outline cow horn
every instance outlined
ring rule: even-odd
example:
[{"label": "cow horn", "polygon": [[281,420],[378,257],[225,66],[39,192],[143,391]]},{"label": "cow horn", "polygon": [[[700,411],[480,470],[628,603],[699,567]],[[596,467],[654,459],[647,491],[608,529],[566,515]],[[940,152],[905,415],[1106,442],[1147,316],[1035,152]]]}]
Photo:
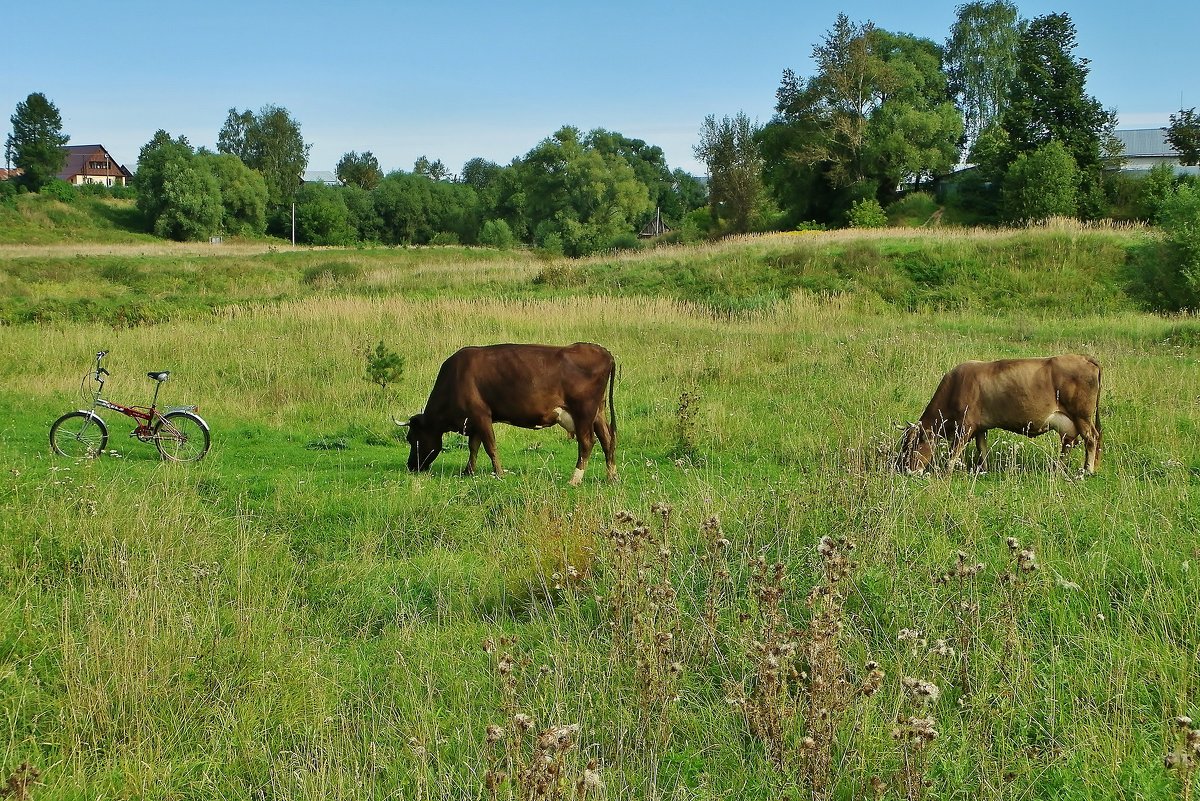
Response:
[{"label": "cow horn", "polygon": [[407,427],[410,425],[410,421],[402,422],[393,417],[393,421],[397,426],[402,427]]}]

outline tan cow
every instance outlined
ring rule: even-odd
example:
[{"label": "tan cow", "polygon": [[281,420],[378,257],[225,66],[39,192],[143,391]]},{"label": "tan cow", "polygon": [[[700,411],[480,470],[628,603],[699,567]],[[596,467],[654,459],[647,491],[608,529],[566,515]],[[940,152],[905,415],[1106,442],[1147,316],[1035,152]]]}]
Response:
[{"label": "tan cow", "polygon": [[1072,354],[1045,358],[1011,359],[988,362],[972,361],[962,363],[945,374],[919,421],[906,429],[897,460],[897,469],[912,472],[923,471],[930,465],[937,440],[944,437],[951,441],[948,469],[954,469],[971,438],[976,442],[976,468],[985,469],[987,452],[986,431],[997,428],[1034,437],[1054,429],[1062,439],[1061,457],[1082,437],[1085,446],[1084,473],[1092,474],[1099,467],[1101,440],[1099,409],[1101,367],[1092,357]]}]

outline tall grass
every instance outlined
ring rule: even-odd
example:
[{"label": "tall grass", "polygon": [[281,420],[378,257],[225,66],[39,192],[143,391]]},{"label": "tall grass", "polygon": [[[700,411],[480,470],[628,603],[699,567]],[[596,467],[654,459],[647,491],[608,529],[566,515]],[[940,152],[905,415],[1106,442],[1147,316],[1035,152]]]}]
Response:
[{"label": "tall grass", "polygon": [[[1,781],[27,763],[39,769],[32,798],[517,798],[538,782],[522,775],[544,734],[570,730],[544,797],[672,798],[793,797],[1176,798],[1183,790],[1161,763],[1178,739],[1174,716],[1196,714],[1200,535],[1194,506],[1200,459],[1195,423],[1200,381],[1192,319],[1149,316],[1120,301],[1094,309],[1016,304],[911,312],[858,291],[829,295],[792,288],[765,306],[720,306],[685,292],[604,291],[600,272],[648,277],[666,260],[698,272],[799,259],[824,271],[840,249],[922,254],[922,239],[837,237],[819,247],[766,240],[584,263],[584,290],[537,288],[542,264],[433,251],[239,255],[219,309],[132,327],[76,320],[0,326],[0,665]],[[441,361],[458,347],[491,341],[601,342],[617,355],[620,484],[608,484],[594,465],[580,488],[567,487],[575,444],[556,431],[497,430],[509,477],[460,477],[466,444],[453,437],[429,474],[410,475],[390,418],[420,410]],[[1105,366],[1101,409],[1106,451],[1100,474],[1085,481],[1055,469],[1055,442],[993,434],[992,473],[909,479],[885,470],[901,424],[916,418],[945,370],[962,359],[1090,352]],[[116,455],[78,464],[49,457],[48,423],[78,402],[79,378],[97,349],[109,349],[114,399],[149,400],[148,369],[172,369],[162,400],[198,404],[214,430],[213,451],[197,466],[165,465],[109,415]],[[1038,233],[950,237],[960,257],[986,260],[984,276],[1016,276],[1025,246],[1046,258],[1049,278],[1085,269],[1081,253],[1109,253],[1111,232],[1081,247]],[[735,702],[764,676],[762,565],[782,565],[773,637],[800,655],[767,702],[779,725],[770,748]],[[381,340],[406,358],[405,376],[384,405],[366,375],[365,349]],[[825,536],[857,543],[832,605],[805,600],[828,580],[819,544]],[[641,522],[651,532],[640,570],[618,552],[618,538]],[[184,273],[171,257],[145,257],[135,269],[153,287]],[[204,293],[206,271],[232,270],[223,257],[188,256],[198,284],[181,298]],[[357,266],[339,278],[304,280],[305,269],[334,261]],[[688,453],[679,452],[680,393],[691,392]],[[856,695],[871,662],[883,673],[875,693]],[[1022,572],[1008,538],[1036,556],[1037,570]],[[816,630],[838,632],[825,651],[807,649]],[[966,580],[943,581],[959,565],[982,566]],[[845,687],[834,695],[813,687],[802,674]],[[938,685],[922,701],[906,678]],[[38,291],[71,292],[64,275]],[[938,733],[920,741],[911,718]]]}]

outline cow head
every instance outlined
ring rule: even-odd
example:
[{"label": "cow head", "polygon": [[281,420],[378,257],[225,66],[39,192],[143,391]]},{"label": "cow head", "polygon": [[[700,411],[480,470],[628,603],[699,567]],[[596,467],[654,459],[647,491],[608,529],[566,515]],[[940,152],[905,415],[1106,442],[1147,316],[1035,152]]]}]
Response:
[{"label": "cow head", "polygon": [[933,433],[919,423],[906,426],[899,448],[895,464],[896,470],[900,472],[917,473],[924,472],[930,465],[933,458]]},{"label": "cow head", "polygon": [[410,453],[407,464],[409,471],[415,472],[428,470],[435,459],[443,449],[443,432],[435,429],[425,418],[423,414],[413,415],[406,423],[397,424],[408,428],[406,438],[410,446]]}]

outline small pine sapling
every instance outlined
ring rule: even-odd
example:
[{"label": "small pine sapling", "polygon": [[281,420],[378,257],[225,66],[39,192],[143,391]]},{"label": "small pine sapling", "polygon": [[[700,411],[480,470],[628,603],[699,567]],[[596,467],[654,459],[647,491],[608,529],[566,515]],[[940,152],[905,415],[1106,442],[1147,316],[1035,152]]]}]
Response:
[{"label": "small pine sapling", "polygon": [[405,363],[404,356],[391,351],[381,339],[374,349],[366,351],[366,380],[378,385],[382,392],[386,392],[388,386],[399,382],[403,374]]}]

